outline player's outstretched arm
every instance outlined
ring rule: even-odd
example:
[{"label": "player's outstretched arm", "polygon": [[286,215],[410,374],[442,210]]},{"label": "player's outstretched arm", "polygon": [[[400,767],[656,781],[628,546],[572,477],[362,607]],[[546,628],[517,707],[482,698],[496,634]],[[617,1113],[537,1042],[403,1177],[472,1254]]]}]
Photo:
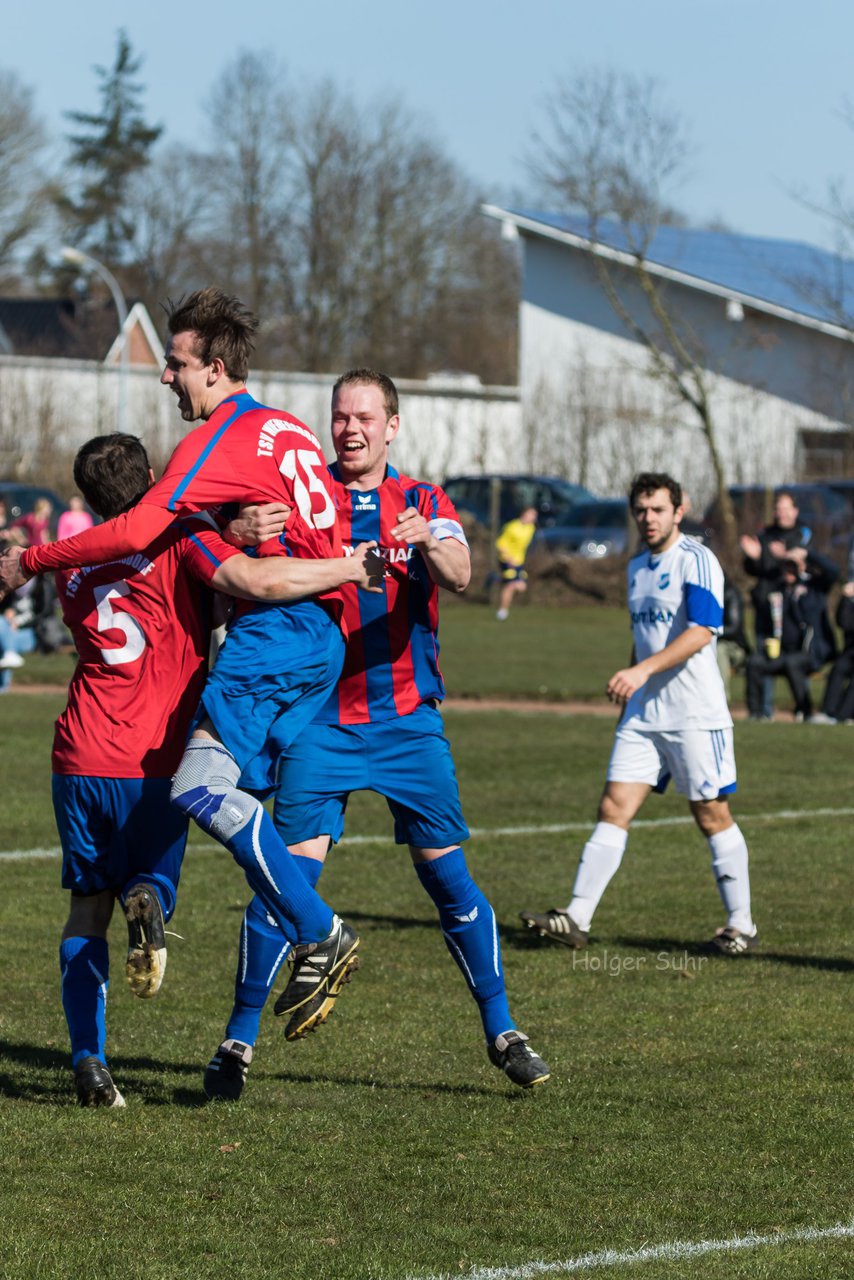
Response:
[{"label": "player's outstretched arm", "polygon": [[696,625],[690,627],[660,651],[635,664],[614,674],[605,688],[611,702],[624,703],[654,675],[671,669],[684,663],[711,642],[713,634],[706,626]]},{"label": "player's outstretched arm", "polygon": [[417,547],[424,559],[431,577],[436,584],[450,591],[458,593],[465,590],[471,580],[471,562],[469,549],[454,537],[436,538],[424,516],[415,507],[408,507],[397,515],[393,536],[399,542],[404,542]]},{"label": "player's outstretched arm", "polygon": [[275,556],[258,558],[242,555],[232,555],[218,566],[210,585],[225,593],[246,600],[288,602],[324,593],[350,582],[369,592],[381,592],[385,563],[379,554],[376,542],[360,543],[350,556],[322,559],[299,559],[295,557]]},{"label": "player's outstretched arm", "polygon": [[42,546],[28,548],[21,558],[21,567],[27,577],[50,570],[99,564],[115,558],[144,550],[169,526],[175,517],[167,509],[141,500],[127,512],[72,537]]}]

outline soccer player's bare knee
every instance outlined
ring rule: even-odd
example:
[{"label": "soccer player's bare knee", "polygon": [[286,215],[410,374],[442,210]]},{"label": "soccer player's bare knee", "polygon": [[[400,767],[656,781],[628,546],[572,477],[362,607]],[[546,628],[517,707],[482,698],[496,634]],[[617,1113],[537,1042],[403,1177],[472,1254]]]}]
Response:
[{"label": "soccer player's bare knee", "polygon": [[707,838],[716,835],[734,825],[734,821],[730,812],[728,802],[724,800],[717,799],[709,801],[691,801],[690,806],[692,813],[701,832]]},{"label": "soccer player's bare knee", "polygon": [[649,791],[649,787],[631,784],[608,782],[601,798],[598,813],[598,821],[608,823],[628,831],[631,822],[644,803]]},{"label": "soccer player's bare knee", "polygon": [[176,806],[195,820],[200,827],[222,842],[227,841],[247,824],[261,806],[258,801],[237,787],[240,775],[240,769],[234,757],[221,745],[208,738],[191,738],[173,781],[170,796]]},{"label": "soccer player's bare knee", "polygon": [[70,895],[69,915],[62,933],[62,940],[73,937],[106,937],[115,902],[115,894],[110,890],[106,890],[90,895]]},{"label": "soccer player's bare knee", "polygon": [[288,843],[288,847],[292,855],[314,859],[323,863],[332,845],[331,836],[323,835],[311,839],[295,843]]},{"label": "soccer player's bare knee", "polygon": [[460,846],[454,845],[441,848],[427,848],[409,845],[409,849],[410,855],[414,864],[418,864],[426,862],[434,861]]}]

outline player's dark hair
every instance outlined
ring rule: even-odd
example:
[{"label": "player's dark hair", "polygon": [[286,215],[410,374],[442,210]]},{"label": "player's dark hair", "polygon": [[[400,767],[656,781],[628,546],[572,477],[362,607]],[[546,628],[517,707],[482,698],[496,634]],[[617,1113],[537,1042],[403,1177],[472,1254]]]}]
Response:
[{"label": "player's dark hair", "polygon": [[109,519],[124,512],[134,505],[150,486],[149,461],[145,448],[137,437],[120,433],[114,433],[93,438],[83,445],[76,455],[73,470],[75,484],[91,508],[104,519]]},{"label": "player's dark hair", "polygon": [[795,509],[798,510],[798,502],[795,495],[790,489],[783,488],[776,491],[774,498],[775,505],[781,498],[787,498]]},{"label": "player's dark hair", "polygon": [[257,317],[235,297],[226,295],[222,290],[212,286],[195,292],[175,305],[169,300],[166,309],[169,334],[192,332],[196,335],[194,352],[203,365],[209,365],[214,358],[222,359],[228,378],[241,383],[248,375],[250,359],[259,325]]},{"label": "player's dark hair", "polygon": [[648,495],[662,489],[667,489],[675,509],[683,505],[683,492],[680,484],[666,473],[639,473],[634,477],[629,492],[629,509],[633,510],[638,496]]},{"label": "player's dark hair", "polygon": [[387,419],[399,414],[399,401],[397,389],[393,381],[386,374],[367,368],[360,368],[348,371],[339,377],[333,386],[332,397],[333,402],[340,389],[345,386],[356,385],[376,385],[382,393]]}]

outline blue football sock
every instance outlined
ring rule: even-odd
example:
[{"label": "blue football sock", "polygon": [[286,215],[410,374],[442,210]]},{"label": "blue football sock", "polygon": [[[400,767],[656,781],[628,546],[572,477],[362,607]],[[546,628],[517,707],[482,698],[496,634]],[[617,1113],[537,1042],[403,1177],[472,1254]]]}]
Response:
[{"label": "blue football sock", "polygon": [[[242,924],[240,938],[240,950],[235,986],[234,1005],[226,1028],[225,1039],[232,1039],[254,1046],[258,1035],[261,1013],[280,969],[295,938],[293,930],[286,936],[277,924],[272,923],[264,906],[256,895],[247,907]],[[323,868],[322,861],[297,855],[292,855],[309,884],[315,885]]]},{"label": "blue football sock", "polygon": [[332,927],[333,912],[302,875],[287,846],[278,834],[270,816],[258,800],[238,787],[240,768],[231,753],[221,744],[202,739],[191,739],[172,782],[171,799],[181,811],[194,819],[200,827],[227,847],[243,870],[251,887],[283,930],[293,923],[299,943],[317,942],[327,937]]},{"label": "blue football sock", "polygon": [[515,1029],[507,1001],[496,920],[491,905],[470,876],[462,848],[456,848],[434,860],[415,864],[416,874],[438,909],[440,922],[448,949],[464,975],[480,1012],[486,1039],[490,1044],[503,1032]]},{"label": "blue football sock", "polygon": [[95,1056],[105,1064],[107,991],[109,983],[109,953],[106,939],[99,937],[72,937],[61,942],[59,952],[62,1001],[70,1037],[73,1067],[84,1057]]},{"label": "blue football sock", "polygon": [[284,932],[295,930],[297,942],[315,942],[324,939],[332,930],[333,912],[309,883],[276,830],[271,817],[264,807],[259,804],[254,817],[224,842],[243,869],[250,885]]}]

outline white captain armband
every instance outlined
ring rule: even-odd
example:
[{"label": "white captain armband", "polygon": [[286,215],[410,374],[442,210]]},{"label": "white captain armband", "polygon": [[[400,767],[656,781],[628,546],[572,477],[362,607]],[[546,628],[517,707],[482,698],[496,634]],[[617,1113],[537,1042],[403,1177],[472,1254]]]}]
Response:
[{"label": "white captain armband", "polygon": [[438,541],[452,538],[460,542],[469,550],[469,545],[461,525],[458,521],[445,517],[428,521],[428,526],[431,534]]}]

